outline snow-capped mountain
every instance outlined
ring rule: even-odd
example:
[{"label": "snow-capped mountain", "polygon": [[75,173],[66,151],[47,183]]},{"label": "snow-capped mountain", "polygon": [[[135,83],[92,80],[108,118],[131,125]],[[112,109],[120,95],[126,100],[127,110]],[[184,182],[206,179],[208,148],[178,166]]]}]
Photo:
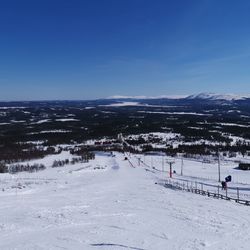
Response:
[{"label": "snow-capped mountain", "polygon": [[233,101],[236,100],[243,100],[249,98],[250,98],[250,95],[241,95],[229,94],[225,94],[207,93],[199,93],[201,94],[196,94],[188,96],[186,99],[196,99],[219,100]]},{"label": "snow-capped mountain", "polygon": [[187,100],[206,100],[215,101],[219,100],[226,101],[231,101],[244,100],[250,98],[250,94],[241,95],[231,94],[225,94],[209,93],[204,93],[206,92],[202,93],[189,95],[171,95],[151,96],[123,96],[119,95],[111,96],[105,99],[116,100],[128,99],[141,100],[147,100],[152,99],[150,100],[157,99],[165,99],[176,100],[180,99]]}]

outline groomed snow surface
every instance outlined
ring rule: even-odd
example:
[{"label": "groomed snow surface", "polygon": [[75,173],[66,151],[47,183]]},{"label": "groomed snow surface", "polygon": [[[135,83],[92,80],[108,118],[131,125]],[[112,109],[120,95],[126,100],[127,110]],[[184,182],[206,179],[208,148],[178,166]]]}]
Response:
[{"label": "groomed snow surface", "polygon": [[[0,209],[0,249],[40,249],[100,249],[105,250],[134,249],[138,250],[179,249],[223,249],[227,250],[244,249],[249,249],[250,243],[250,228],[249,207],[232,202],[214,199],[182,191],[177,191],[165,188],[161,185],[155,184],[163,181],[164,177],[162,172],[152,171],[136,164],[136,158],[132,159],[136,168],[131,166],[129,162],[124,160],[124,154],[115,153],[115,157],[102,153],[98,153],[95,160],[82,164],[78,164],[57,168],[48,168],[43,171],[35,173],[20,173],[16,175],[0,174],[0,187],[5,191],[0,191],[1,204]],[[47,157],[44,161],[49,166],[52,160]]]}]

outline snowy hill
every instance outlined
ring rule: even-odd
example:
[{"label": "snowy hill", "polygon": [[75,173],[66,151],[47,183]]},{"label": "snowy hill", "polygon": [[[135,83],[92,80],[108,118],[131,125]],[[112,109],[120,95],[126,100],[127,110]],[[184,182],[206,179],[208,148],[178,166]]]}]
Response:
[{"label": "snowy hill", "polygon": [[116,153],[116,157],[111,157],[106,154],[99,154],[94,161],[81,165],[76,165],[63,168],[49,168],[41,172],[33,173],[21,173],[15,176],[1,175],[1,184],[14,182],[12,188],[0,193],[1,198],[0,245],[0,250],[19,249],[17,250],[28,249],[85,249],[118,250],[123,249],[154,250],[177,249],[182,250],[205,249],[209,250],[220,249],[226,250],[249,249],[250,239],[249,207],[227,201],[223,201],[175,190],[168,189],[155,184],[167,175],[158,171],[147,170],[143,167],[136,165],[138,159],[134,160],[135,168],[131,167],[128,161],[124,161],[124,155]]}]

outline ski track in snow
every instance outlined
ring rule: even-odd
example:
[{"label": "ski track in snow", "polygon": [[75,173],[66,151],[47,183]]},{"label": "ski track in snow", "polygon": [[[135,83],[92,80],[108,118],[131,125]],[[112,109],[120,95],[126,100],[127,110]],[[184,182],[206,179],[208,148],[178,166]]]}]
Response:
[{"label": "ski track in snow", "polygon": [[[82,165],[82,167],[92,165],[92,168],[88,167],[80,169],[79,166],[70,166],[54,169],[50,168],[34,174],[30,173],[23,174],[18,181],[23,183],[29,178],[37,178],[37,182],[20,190],[13,189],[0,193],[1,203],[0,212],[1,216],[0,223],[0,250],[19,249],[100,249],[113,249],[117,250],[122,249],[151,250],[166,249],[176,250],[187,249],[207,249],[211,250],[218,249],[224,250],[249,249],[250,241],[250,230],[249,207],[226,201],[217,200],[180,191],[170,190],[154,183],[162,176],[152,171],[147,171],[143,168],[136,165],[136,160],[132,161],[137,167],[132,169],[128,161],[124,161],[124,156],[117,153],[115,158],[98,154],[95,160]],[[105,166],[105,169],[95,169],[94,166]]]}]

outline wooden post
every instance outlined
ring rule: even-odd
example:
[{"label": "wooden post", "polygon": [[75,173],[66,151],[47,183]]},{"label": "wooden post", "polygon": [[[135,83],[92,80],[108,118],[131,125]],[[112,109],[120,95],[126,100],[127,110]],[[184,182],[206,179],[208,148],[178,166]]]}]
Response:
[{"label": "wooden post", "polygon": [[237,186],[237,198],[239,202],[239,188]]},{"label": "wooden post", "polygon": [[218,186],[218,199],[219,197],[220,192],[219,194],[220,187],[218,184]]}]

